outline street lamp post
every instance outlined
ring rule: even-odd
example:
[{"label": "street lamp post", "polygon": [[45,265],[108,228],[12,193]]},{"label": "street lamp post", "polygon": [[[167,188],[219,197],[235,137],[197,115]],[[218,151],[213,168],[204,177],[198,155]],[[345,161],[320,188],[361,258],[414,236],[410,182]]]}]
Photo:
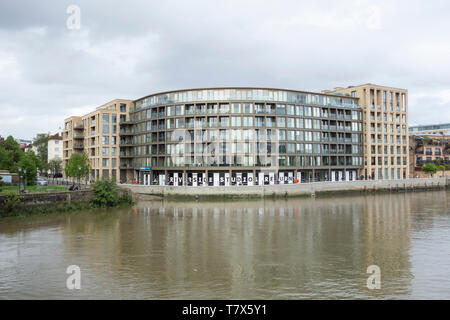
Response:
[{"label": "street lamp post", "polygon": [[20,187],[21,181],[20,180],[22,172],[22,169],[19,165],[18,169],[19,175],[18,174],[19,178],[19,184],[18,182],[19,194],[20,192]]},{"label": "street lamp post", "polygon": [[24,175],[24,194],[26,191],[26,182],[27,184],[26,174],[27,170],[25,169],[23,169]]}]

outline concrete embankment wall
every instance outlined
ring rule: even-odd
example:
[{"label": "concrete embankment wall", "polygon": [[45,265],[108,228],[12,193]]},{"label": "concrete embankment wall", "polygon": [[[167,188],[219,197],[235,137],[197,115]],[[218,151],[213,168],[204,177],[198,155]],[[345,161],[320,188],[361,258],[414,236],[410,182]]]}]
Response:
[{"label": "concrete embankment wall", "polygon": [[[42,204],[49,204],[56,203],[78,201],[76,202],[87,201],[91,201],[93,192],[91,190],[82,190],[78,191],[60,192],[45,193],[41,193],[23,194],[19,197],[21,198],[20,206],[26,206]],[[4,195],[0,195],[0,207],[3,202],[5,197]]]},{"label": "concrete embankment wall", "polygon": [[253,198],[276,197],[286,197],[317,196],[326,194],[347,193],[391,192],[427,190],[436,189],[443,189],[448,186],[449,180],[445,178],[424,178],[422,179],[386,180],[372,181],[360,180],[362,181],[338,182],[323,182],[292,184],[278,185],[252,186],[202,186],[198,187],[186,186],[156,186],[134,185],[120,185],[121,188],[131,191],[135,200],[144,200],[163,197],[176,199],[191,198],[197,199],[222,197],[223,198]]}]

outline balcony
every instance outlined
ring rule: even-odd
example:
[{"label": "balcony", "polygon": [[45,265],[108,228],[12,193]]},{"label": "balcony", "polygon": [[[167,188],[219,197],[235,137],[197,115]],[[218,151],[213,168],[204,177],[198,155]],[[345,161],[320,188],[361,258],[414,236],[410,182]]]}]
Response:
[{"label": "balcony", "polygon": [[73,145],[73,148],[76,149],[84,149],[84,148],[83,144],[82,144],[77,143]]},{"label": "balcony", "polygon": [[80,124],[76,124],[74,125],[74,129],[84,129],[84,126],[81,122]]},{"label": "balcony", "polygon": [[121,126],[122,124],[125,125],[131,125],[135,123],[135,121],[131,120],[127,120],[123,121],[120,121]]},{"label": "balcony", "polygon": [[127,136],[134,135],[134,133],[130,131],[126,130],[120,130],[119,135],[123,136]]},{"label": "balcony", "polygon": [[83,134],[79,134],[75,133],[73,136],[74,139],[84,139],[84,135]]}]

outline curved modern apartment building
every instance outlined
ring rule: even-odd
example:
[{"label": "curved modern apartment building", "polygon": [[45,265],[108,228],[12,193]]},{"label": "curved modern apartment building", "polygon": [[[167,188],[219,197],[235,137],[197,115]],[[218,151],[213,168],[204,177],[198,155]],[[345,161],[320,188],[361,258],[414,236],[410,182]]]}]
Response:
[{"label": "curved modern apartment building", "polygon": [[362,174],[363,162],[363,111],[358,105],[358,98],[340,93],[316,93],[279,89],[257,88],[226,88],[192,89],[157,93],[135,100],[129,112],[129,120],[120,122],[120,182],[148,184],[189,185],[193,186],[208,185],[248,185],[282,183],[291,183],[299,181],[322,181],[355,180]]}]

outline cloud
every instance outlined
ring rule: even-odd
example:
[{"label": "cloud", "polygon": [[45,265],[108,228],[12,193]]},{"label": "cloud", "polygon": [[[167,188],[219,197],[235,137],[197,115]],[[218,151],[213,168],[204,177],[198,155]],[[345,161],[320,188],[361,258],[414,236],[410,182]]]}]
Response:
[{"label": "cloud", "polygon": [[[285,88],[314,91],[368,82],[409,89],[410,124],[448,122],[450,76],[449,37],[450,22],[445,14],[450,8],[448,1],[380,1],[358,0],[330,1],[173,1],[64,1],[7,1],[0,2],[0,107],[3,115],[9,118],[0,125],[0,134],[29,138],[40,132],[54,131],[63,124],[64,117],[85,112],[115,98],[136,98],[160,91],[197,87],[224,86],[256,86]],[[66,11],[70,4],[79,5],[81,22],[79,30],[68,30],[66,22],[69,16]]]}]

